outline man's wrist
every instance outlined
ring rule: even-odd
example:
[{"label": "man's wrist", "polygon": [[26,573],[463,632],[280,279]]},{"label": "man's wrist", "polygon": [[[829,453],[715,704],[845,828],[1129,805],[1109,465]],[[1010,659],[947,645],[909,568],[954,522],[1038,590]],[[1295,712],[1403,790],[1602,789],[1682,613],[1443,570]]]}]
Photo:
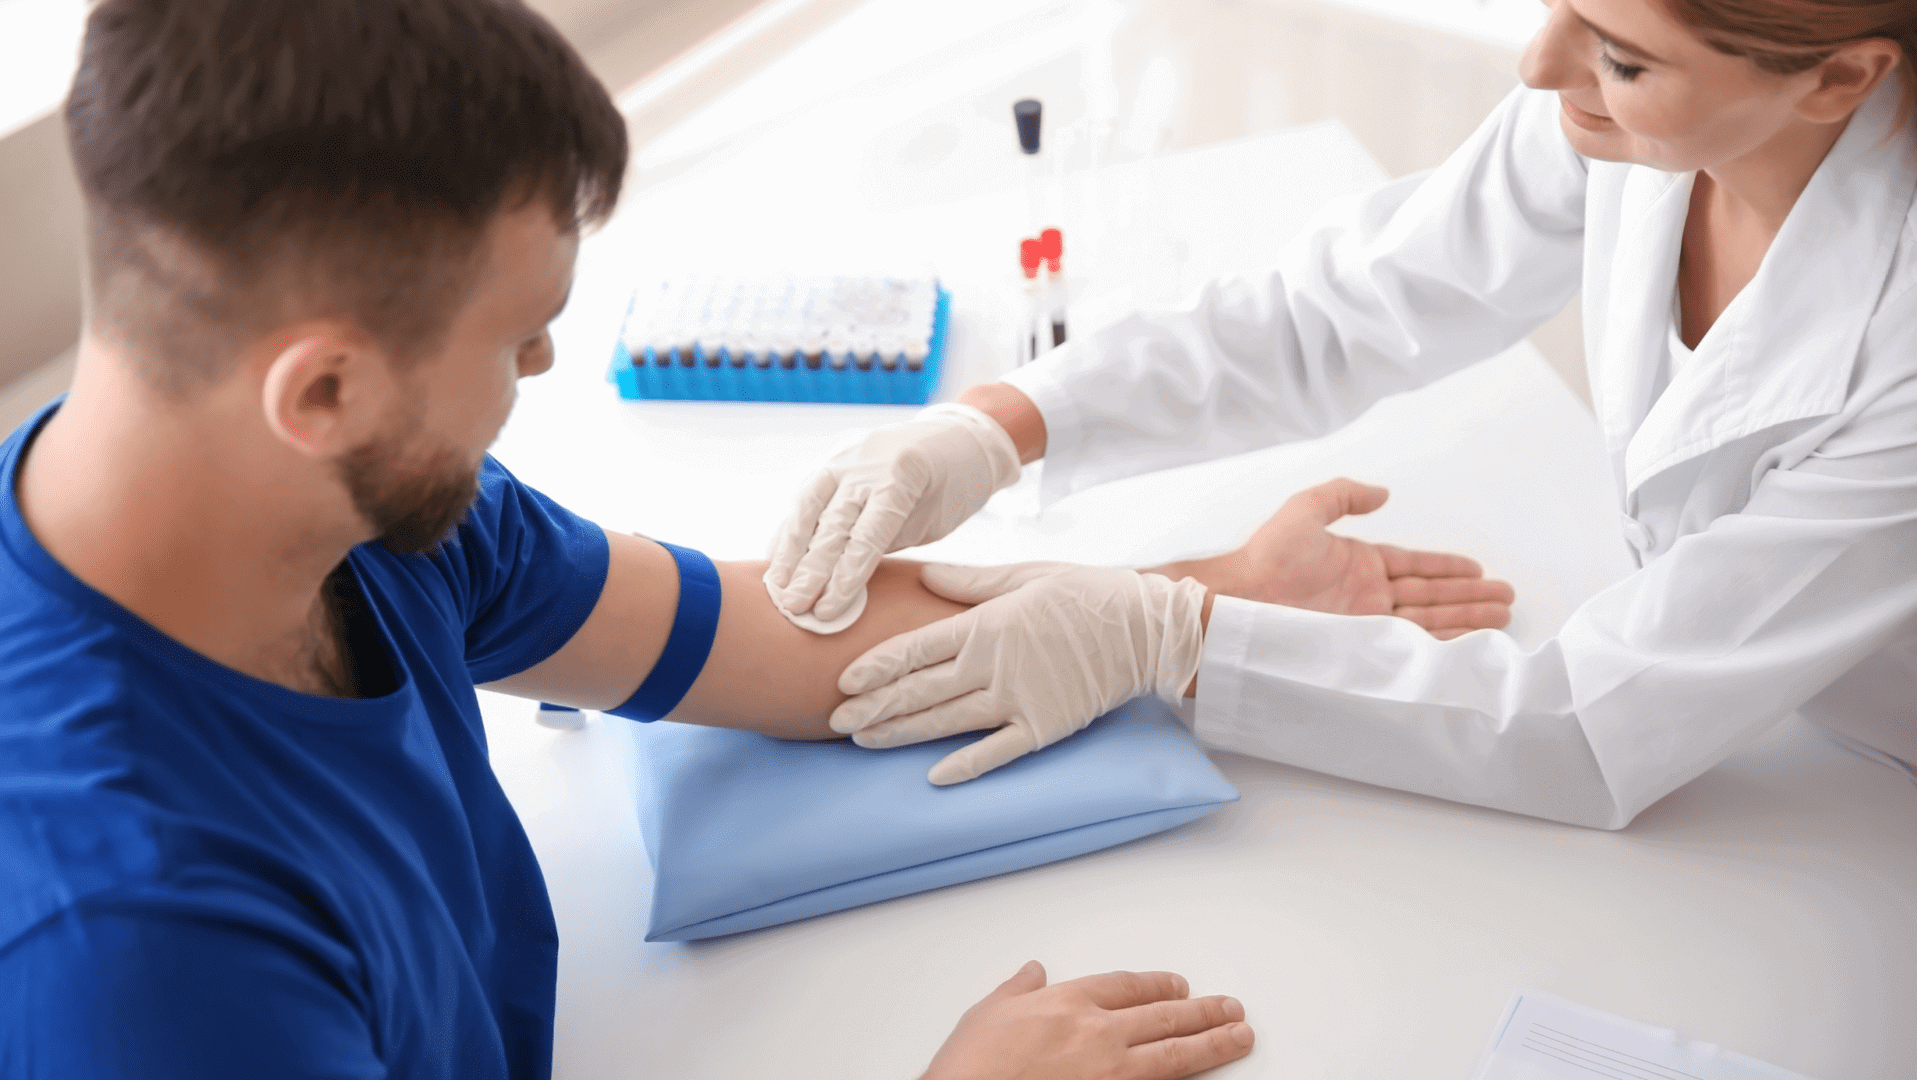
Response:
[{"label": "man's wrist", "polygon": [[1004,383],[988,383],[973,386],[962,393],[957,401],[979,410],[999,424],[1011,438],[1021,463],[1029,463],[1043,457],[1046,447],[1047,435],[1043,416],[1032,399],[1016,388]]},{"label": "man's wrist", "polygon": [[[1245,558],[1242,551],[1232,551],[1224,554],[1207,558],[1169,563],[1146,571],[1161,574],[1176,580],[1190,578],[1199,582],[1215,595],[1244,596],[1248,583]],[[1205,608],[1205,618],[1209,619],[1213,596],[1208,596]]]}]

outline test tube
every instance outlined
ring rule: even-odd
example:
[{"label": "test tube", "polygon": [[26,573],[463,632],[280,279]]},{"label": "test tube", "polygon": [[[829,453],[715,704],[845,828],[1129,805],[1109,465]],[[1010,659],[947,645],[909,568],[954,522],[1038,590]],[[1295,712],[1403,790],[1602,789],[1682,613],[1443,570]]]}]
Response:
[{"label": "test tube", "polygon": [[749,344],[752,334],[750,324],[743,319],[734,321],[730,326],[724,340],[725,355],[731,367],[742,368],[746,366],[750,348]]},{"label": "test tube", "polygon": [[1039,279],[1039,268],[1042,260],[1038,239],[1026,238],[1020,244],[1020,262],[1023,278],[1023,317],[1018,326],[1017,339],[1017,363],[1022,366],[1036,358],[1040,339],[1037,332],[1041,303]]},{"label": "test tube", "polygon": [[1067,327],[1066,323],[1067,303],[1066,287],[1061,265],[1063,245],[1062,232],[1056,228],[1049,228],[1040,233],[1040,252],[1046,263],[1045,288],[1050,326],[1050,347],[1055,348],[1064,345],[1067,339]]},{"label": "test tube", "polygon": [[781,369],[790,370],[796,366],[801,326],[789,313],[785,320],[778,323],[775,328],[771,346],[778,365]]},{"label": "test tube", "polygon": [[826,330],[821,326],[815,324],[807,328],[803,342],[804,366],[809,370],[820,370],[823,365],[826,348]]},{"label": "test tube", "polygon": [[851,351],[851,340],[850,329],[842,323],[833,327],[825,334],[824,351],[827,359],[833,369],[843,369],[847,366]]},{"label": "test tube", "polygon": [[695,366],[696,331],[690,323],[683,322],[676,326],[668,359],[679,366],[688,368]]},{"label": "test tube", "polygon": [[1023,156],[1023,175],[1027,206],[1027,231],[1036,232],[1043,224],[1044,176],[1040,157],[1043,107],[1039,99],[1027,98],[1014,103],[1013,112],[1021,152]]}]

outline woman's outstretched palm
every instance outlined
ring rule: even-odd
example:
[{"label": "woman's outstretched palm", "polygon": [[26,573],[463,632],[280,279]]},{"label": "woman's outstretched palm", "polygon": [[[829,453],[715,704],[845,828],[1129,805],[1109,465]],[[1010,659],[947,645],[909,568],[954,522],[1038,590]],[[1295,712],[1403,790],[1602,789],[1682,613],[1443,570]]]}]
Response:
[{"label": "woman's outstretched palm", "polygon": [[1387,490],[1341,478],[1296,494],[1241,547],[1222,556],[1179,566],[1219,592],[1245,599],[1346,615],[1395,615],[1417,623],[1442,639],[1455,638],[1476,629],[1506,627],[1515,593],[1508,583],[1485,578],[1481,566],[1464,556],[1401,549],[1332,534],[1327,528],[1342,517],[1376,511],[1389,498]]}]

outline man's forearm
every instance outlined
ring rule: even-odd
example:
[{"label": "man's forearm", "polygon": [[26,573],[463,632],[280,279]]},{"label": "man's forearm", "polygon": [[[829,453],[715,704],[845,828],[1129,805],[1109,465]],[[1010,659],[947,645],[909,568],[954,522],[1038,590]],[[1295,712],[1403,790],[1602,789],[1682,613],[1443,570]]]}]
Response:
[{"label": "man's forearm", "polygon": [[[821,636],[794,626],[774,605],[762,581],[765,562],[717,562],[722,604],[712,648],[697,679],[671,716],[674,720],[754,730],[781,738],[821,739],[838,737],[828,727],[829,714],[845,699],[837,690],[838,677],[852,661],[879,642],[965,610],[965,606],[937,597],[919,583],[919,564],[886,559],[869,582],[867,609],[855,625],[836,635]],[[673,557],[657,543],[630,535],[608,532],[609,562],[606,582],[593,612],[565,646],[540,664],[488,687],[510,694],[584,708],[611,709],[630,698],[662,656],[679,602],[679,585]]]},{"label": "man's forearm", "polygon": [[869,582],[866,611],[852,627],[835,635],[818,635],[793,625],[773,604],[761,580],[766,564],[759,562],[718,562],[724,603],[709,662],[671,719],[687,722],[750,729],[784,739],[838,739],[826,723],[833,709],[846,699],[838,690],[838,677],[853,660],[881,641],[965,610],[965,606],[931,594],[919,581],[919,563],[886,559]]},{"label": "man's forearm", "polygon": [[1208,598],[1205,608],[1205,617],[1208,623],[1212,602],[1216,595],[1247,597],[1251,579],[1241,552],[1231,552],[1219,556],[1174,562],[1144,569],[1140,572],[1160,574],[1175,580],[1190,578],[1206,586],[1213,596]]}]

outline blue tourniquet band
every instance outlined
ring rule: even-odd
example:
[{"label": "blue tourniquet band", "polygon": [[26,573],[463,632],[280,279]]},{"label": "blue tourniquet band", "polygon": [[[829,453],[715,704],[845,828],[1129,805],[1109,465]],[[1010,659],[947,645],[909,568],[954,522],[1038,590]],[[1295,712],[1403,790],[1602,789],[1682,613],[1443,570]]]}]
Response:
[{"label": "blue tourniquet band", "polygon": [[722,599],[721,583],[713,562],[701,552],[661,542],[678,566],[680,589],[674,621],[664,650],[647,678],[627,701],[608,712],[637,721],[652,722],[665,716],[680,703],[704,667],[716,636]]}]

